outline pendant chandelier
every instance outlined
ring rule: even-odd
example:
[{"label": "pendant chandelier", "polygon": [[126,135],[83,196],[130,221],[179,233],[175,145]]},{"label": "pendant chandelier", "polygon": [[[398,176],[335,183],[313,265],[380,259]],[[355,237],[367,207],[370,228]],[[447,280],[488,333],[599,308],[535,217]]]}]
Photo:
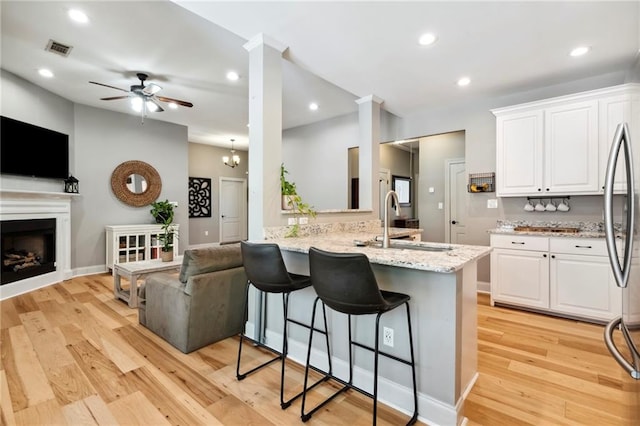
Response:
[{"label": "pendant chandelier", "polygon": [[231,139],[231,157],[227,156],[223,156],[222,159],[223,163],[228,166],[232,168],[234,168],[239,165],[240,161],[240,157],[236,153],[235,149],[233,147],[234,139]]}]

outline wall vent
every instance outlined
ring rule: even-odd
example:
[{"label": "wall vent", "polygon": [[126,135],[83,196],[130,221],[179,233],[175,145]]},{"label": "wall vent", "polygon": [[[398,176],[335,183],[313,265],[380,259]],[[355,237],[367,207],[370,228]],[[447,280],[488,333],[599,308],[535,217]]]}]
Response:
[{"label": "wall vent", "polygon": [[66,57],[68,56],[73,47],[72,46],[68,46],[59,42],[57,42],[53,40],[49,40],[49,41],[45,49],[47,51],[49,51],[60,55]]}]

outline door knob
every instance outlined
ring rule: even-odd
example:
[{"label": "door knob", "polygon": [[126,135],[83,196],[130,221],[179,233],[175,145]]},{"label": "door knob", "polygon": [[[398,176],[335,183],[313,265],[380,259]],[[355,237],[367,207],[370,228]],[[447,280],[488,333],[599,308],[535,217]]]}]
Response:
[{"label": "door knob", "polygon": [[457,222],[456,220],[452,220],[451,223],[452,224],[454,225],[458,223]]},{"label": "door knob", "polygon": [[226,215],[221,215],[222,218],[226,217],[224,216]]}]

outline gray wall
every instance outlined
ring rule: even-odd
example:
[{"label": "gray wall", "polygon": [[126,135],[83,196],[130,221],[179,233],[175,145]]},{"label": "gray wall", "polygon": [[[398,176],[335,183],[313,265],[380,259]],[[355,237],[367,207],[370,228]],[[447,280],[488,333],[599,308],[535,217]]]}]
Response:
[{"label": "gray wall", "polygon": [[[187,127],[146,118],[142,125],[139,117],[72,103],[8,72],[2,70],[2,114],[11,117],[69,134],[70,138],[70,172],[79,179],[80,196],[73,199],[71,207],[71,266],[75,274],[95,272],[104,267],[106,254],[104,225],[153,223],[148,207],[138,208],[130,207],[117,200],[110,190],[110,176],[115,167],[123,161],[140,160],[150,164],[160,173],[163,187],[159,198],[178,202],[176,221],[181,227],[180,247],[188,244],[189,226],[187,219]],[[22,189],[63,192],[63,182],[47,179],[36,179],[3,175],[0,185],[3,189]]]},{"label": "gray wall", "polygon": [[219,201],[219,177],[241,178],[247,179],[248,155],[247,151],[235,150],[240,157],[240,165],[234,168],[230,168],[222,163],[222,156],[230,155],[230,149],[195,143],[189,143],[188,150],[189,154],[189,177],[212,178],[212,218],[189,218],[189,243],[194,245],[208,243],[219,242],[219,220],[220,216]]},{"label": "gray wall", "polygon": [[348,209],[348,147],[357,146],[358,142],[358,115],[354,113],[313,124],[290,129],[283,131],[282,161],[289,172],[288,180],[296,183],[297,191],[304,201],[314,206],[316,210],[335,209]]},{"label": "gray wall", "polygon": [[[69,135],[70,165],[70,172],[75,175],[74,165],[74,104],[67,100],[50,92],[40,89],[31,83],[16,76],[0,68],[0,85],[1,89],[0,106],[0,115],[5,116],[53,130]],[[0,175],[0,187],[6,189],[23,189],[37,191],[63,192],[65,184],[60,180],[21,177],[9,175]]]}]

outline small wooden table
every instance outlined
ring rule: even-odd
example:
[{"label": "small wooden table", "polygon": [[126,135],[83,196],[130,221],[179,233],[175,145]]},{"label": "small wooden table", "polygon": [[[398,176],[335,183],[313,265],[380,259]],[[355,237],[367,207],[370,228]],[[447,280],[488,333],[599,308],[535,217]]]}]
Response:
[{"label": "small wooden table", "polygon": [[[137,280],[150,273],[178,269],[182,266],[182,256],[176,256],[173,261],[168,262],[164,262],[159,259],[123,263],[114,265],[113,269],[114,289],[114,295],[116,299],[121,299],[128,303],[130,308],[138,308],[138,289]],[[126,290],[121,287],[121,277],[127,278],[130,282],[130,290]]]}]

